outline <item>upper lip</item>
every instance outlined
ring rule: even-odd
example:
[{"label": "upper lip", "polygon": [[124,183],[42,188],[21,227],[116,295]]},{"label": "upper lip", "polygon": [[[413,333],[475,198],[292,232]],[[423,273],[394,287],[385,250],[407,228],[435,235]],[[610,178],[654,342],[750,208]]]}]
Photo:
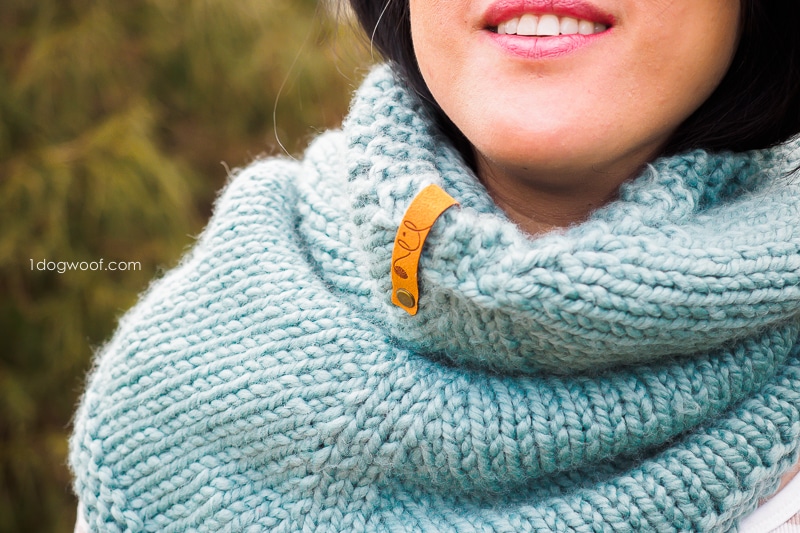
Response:
[{"label": "upper lip", "polygon": [[535,14],[554,14],[560,16],[567,16],[603,24],[609,27],[613,25],[614,20],[612,16],[590,3],[582,0],[497,0],[490,5],[484,13],[483,18],[486,27],[496,27],[501,23],[528,13]]}]

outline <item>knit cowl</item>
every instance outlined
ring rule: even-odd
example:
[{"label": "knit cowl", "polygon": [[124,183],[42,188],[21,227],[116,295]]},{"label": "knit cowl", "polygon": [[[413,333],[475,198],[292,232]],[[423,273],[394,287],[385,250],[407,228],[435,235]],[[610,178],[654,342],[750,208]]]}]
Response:
[{"label": "knit cowl", "polygon": [[[800,447],[800,180],[792,173],[800,164],[796,142],[759,152],[714,154],[698,151],[657,159],[621,188],[617,198],[575,226],[537,236],[526,235],[502,212],[410,92],[387,67],[377,67],[358,91],[342,129],[318,136],[300,160],[269,158],[238,172],[219,199],[209,225],[179,266],[151,285],[100,352],[76,417],[69,450],[76,490],[92,531],[312,531],[316,532],[735,531],[739,519],[776,488],[780,475],[799,459]],[[460,203],[439,217],[425,243],[419,266],[419,312],[413,317],[391,302],[391,256],[396,231],[412,199],[429,184],[439,185]]]}]

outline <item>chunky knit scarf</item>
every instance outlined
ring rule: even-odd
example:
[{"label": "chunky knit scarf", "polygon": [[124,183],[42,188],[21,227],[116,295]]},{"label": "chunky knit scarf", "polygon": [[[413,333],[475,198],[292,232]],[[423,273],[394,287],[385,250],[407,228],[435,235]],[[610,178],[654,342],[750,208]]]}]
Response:
[{"label": "chunky knit scarf", "polygon": [[[388,68],[378,68],[359,89],[343,131],[320,135],[301,161],[271,159],[242,170],[219,199],[211,223],[183,263],[150,288],[101,353],[77,415],[70,457],[79,497],[93,531],[433,531],[437,532],[602,531],[726,531],[776,487],[779,475],[798,459],[800,436],[800,181],[785,175],[800,163],[789,146],[757,153],[712,155],[700,151],[658,160],[622,188],[618,199],[575,227],[532,239],[508,220]],[[420,311],[413,317],[391,303],[390,262],[397,225],[414,196],[428,184],[438,184],[461,203],[435,222],[420,262]]]}]

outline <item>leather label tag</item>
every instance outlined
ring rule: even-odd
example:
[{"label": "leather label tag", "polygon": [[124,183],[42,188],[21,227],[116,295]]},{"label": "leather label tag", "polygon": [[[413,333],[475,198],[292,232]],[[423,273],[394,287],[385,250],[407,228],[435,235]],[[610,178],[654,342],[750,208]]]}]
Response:
[{"label": "leather label tag", "polygon": [[421,253],[426,239],[434,223],[443,212],[458,202],[437,185],[430,185],[425,188],[413,199],[400,224],[395,238],[392,257],[392,302],[406,311],[412,316],[417,313],[419,304],[418,269]]}]

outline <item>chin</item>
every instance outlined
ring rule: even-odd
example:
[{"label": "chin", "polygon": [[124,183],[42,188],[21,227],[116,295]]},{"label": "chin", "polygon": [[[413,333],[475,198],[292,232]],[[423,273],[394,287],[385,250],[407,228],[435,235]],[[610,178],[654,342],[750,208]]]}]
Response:
[{"label": "chin", "polygon": [[512,136],[494,136],[486,142],[475,144],[476,150],[481,153],[487,158],[499,164],[503,163],[507,166],[526,167],[532,170],[536,168],[556,170],[592,159],[592,155],[599,151],[597,147],[585,146],[579,142],[568,132],[551,133],[543,134],[539,132],[526,133],[518,132]]}]

